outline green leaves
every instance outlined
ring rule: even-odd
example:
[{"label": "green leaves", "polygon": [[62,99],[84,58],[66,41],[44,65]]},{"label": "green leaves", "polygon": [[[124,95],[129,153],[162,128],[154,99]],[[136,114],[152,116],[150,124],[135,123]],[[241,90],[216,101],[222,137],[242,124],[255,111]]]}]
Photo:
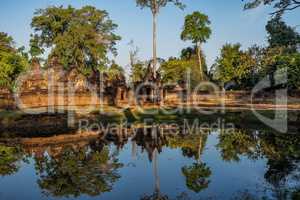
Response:
[{"label": "green leaves", "polygon": [[17,147],[10,147],[2,145],[0,145],[0,176],[12,175],[12,174],[16,173],[19,169],[19,161],[20,163],[23,157],[23,152]]},{"label": "green leaves", "polygon": [[11,37],[4,33],[0,33],[0,87],[2,87],[6,88],[10,90],[13,90],[15,82],[19,74],[24,71],[28,68],[28,61],[26,57],[23,53],[22,49],[18,50],[13,46],[13,40]]},{"label": "green leaves", "polygon": [[277,70],[282,71],[287,73],[287,82],[286,84],[287,88],[292,89],[299,89],[300,85],[300,76],[299,78],[300,70],[300,54],[298,53],[291,55],[284,55],[276,57],[275,64],[276,62]]},{"label": "green leaves", "polygon": [[143,63],[139,62],[138,63],[134,63],[131,67],[131,75],[130,77],[131,81],[134,85],[138,84],[142,82],[146,74],[144,73],[146,73],[146,69]]},{"label": "green leaves", "polygon": [[74,149],[66,146],[58,156],[54,157],[45,157],[36,162],[36,168],[40,177],[38,183],[42,190],[53,197],[77,197],[81,195],[97,196],[105,192],[111,191],[114,183],[120,178],[118,171],[123,165],[111,154],[109,149],[105,146],[102,150],[97,150],[92,148],[84,147],[78,149]]},{"label": "green leaves", "polygon": [[181,39],[185,41],[187,40],[191,40],[194,43],[201,43],[206,42],[209,38],[211,34],[211,30],[209,26],[211,22],[209,21],[208,16],[197,11],[191,14],[186,16],[183,30],[181,34]]},{"label": "green leaves", "polygon": [[39,56],[44,53],[44,48],[43,50],[40,46],[42,45],[39,42],[39,36],[37,35],[31,35],[30,44],[30,48],[29,52],[32,58],[37,58]]},{"label": "green leaves", "polygon": [[244,9],[252,9],[257,7],[261,5],[261,4],[266,5],[273,5],[273,6],[275,10],[272,14],[276,14],[276,16],[279,16],[283,14],[284,12],[294,10],[300,7],[300,1],[294,0],[250,0],[245,4]]},{"label": "green leaves", "polygon": [[91,6],[87,6],[77,9],[70,6],[66,8],[60,7],[51,7],[39,10],[36,12],[31,24],[35,31],[35,34],[31,43],[31,51],[34,55],[38,55],[43,52],[43,48],[50,48],[51,50],[50,57],[57,57],[59,62],[66,68],[64,69],[76,68],[81,72],[86,75],[99,68],[100,65],[105,65],[108,61],[107,54],[110,52],[116,54],[115,46],[117,41],[122,38],[114,33],[114,32],[117,27],[110,19],[107,12],[104,10],[99,10]]},{"label": "green leaves", "polygon": [[205,163],[197,164],[199,163],[195,163],[191,166],[187,167],[183,167],[182,170],[183,175],[186,177],[186,183],[187,187],[193,191],[198,193],[203,190],[207,188],[210,182],[208,179],[211,175],[211,171],[209,167],[207,167]]},{"label": "green leaves", "polygon": [[250,76],[251,69],[255,66],[255,62],[252,57],[248,54],[240,50],[241,45],[239,44],[227,44],[222,47],[221,52],[220,58],[217,59],[215,67],[216,67],[215,75],[215,79],[225,84],[229,82],[233,81],[237,84],[242,84],[243,80],[249,76]]},{"label": "green leaves", "polygon": [[200,77],[200,72],[196,60],[186,60],[174,59],[170,59],[170,60],[162,64],[161,69],[162,81],[167,84],[182,84],[188,81],[187,80],[188,75],[192,76],[191,77],[190,82],[191,89],[197,86],[201,80]]},{"label": "green leaves", "polygon": [[159,13],[160,9],[161,8],[166,6],[167,4],[172,3],[176,6],[181,9],[184,9],[185,7],[185,5],[179,0],[136,0],[137,6],[138,6],[143,9],[144,8],[146,7],[151,9],[152,13],[155,14]]},{"label": "green leaves", "polygon": [[266,29],[268,33],[268,39],[269,45],[271,48],[278,47],[285,47],[288,51],[292,52],[296,52],[297,50],[298,45],[300,45],[300,36],[298,32],[297,32],[291,27],[285,24],[285,23],[281,18],[277,17],[272,19],[271,19],[266,26]]}]

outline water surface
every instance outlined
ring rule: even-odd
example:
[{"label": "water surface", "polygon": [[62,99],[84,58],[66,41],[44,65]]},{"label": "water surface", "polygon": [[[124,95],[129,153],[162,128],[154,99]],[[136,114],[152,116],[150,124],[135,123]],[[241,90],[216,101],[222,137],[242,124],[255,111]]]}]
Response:
[{"label": "water surface", "polygon": [[252,128],[240,128],[232,132],[227,132],[221,129],[209,130],[188,135],[160,135],[154,138],[147,132],[155,129],[148,128],[139,130],[138,135],[125,138],[83,138],[74,142],[59,142],[50,144],[22,143],[5,141],[7,142],[0,144],[0,199],[76,199],[80,200],[91,199],[101,199],[105,200],[128,199],[132,200],[147,199],[298,199],[300,188],[300,137],[296,131],[285,134],[280,134],[268,129]]}]

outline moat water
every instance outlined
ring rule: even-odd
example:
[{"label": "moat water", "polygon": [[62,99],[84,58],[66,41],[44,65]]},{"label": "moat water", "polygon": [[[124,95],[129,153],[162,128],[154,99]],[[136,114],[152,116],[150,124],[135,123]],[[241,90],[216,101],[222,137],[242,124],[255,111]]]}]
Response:
[{"label": "moat water", "polygon": [[299,199],[300,195],[300,136],[297,129],[286,134],[277,133],[271,129],[257,128],[238,128],[230,132],[219,129],[206,131],[189,135],[163,135],[153,138],[147,134],[123,139],[104,139],[96,138],[64,143],[60,141],[55,144],[20,144],[16,141],[12,144],[8,142],[0,144],[0,200],[29,199],[33,200],[48,199],[76,199],[80,200],[91,199],[116,200],[163,199],[185,200],[194,199]]}]

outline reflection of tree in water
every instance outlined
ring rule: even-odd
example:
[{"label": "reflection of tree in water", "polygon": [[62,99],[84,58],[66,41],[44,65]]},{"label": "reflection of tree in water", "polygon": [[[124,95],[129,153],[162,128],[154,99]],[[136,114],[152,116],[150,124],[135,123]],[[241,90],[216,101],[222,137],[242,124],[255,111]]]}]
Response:
[{"label": "reflection of tree in water", "polygon": [[0,176],[12,175],[18,171],[20,167],[20,163],[23,157],[23,153],[20,148],[16,147],[11,147],[3,145],[0,145]]},{"label": "reflection of tree in water", "polygon": [[300,184],[300,136],[292,134],[281,134],[266,132],[253,132],[247,133],[244,131],[236,131],[235,133],[229,134],[220,134],[218,147],[224,160],[229,161],[239,161],[239,156],[246,156],[251,159],[256,159],[262,157],[267,158],[267,169],[264,176],[267,182],[271,184],[277,199],[289,199],[293,196],[297,195],[296,189],[289,186],[289,183],[295,182],[298,188]]},{"label": "reflection of tree in water", "polygon": [[209,167],[207,167],[205,163],[195,163],[191,166],[186,166],[182,168],[182,172],[183,174],[186,178],[186,184],[189,189],[197,193],[208,187],[210,181],[208,179],[211,175],[211,171]]},{"label": "reflection of tree in water", "polygon": [[288,199],[297,194],[296,189],[292,188],[288,186],[291,182],[296,182],[296,186],[299,191],[300,183],[300,136],[292,134],[282,134],[269,133],[261,135],[261,146],[262,152],[267,159],[267,170],[265,174],[265,178],[270,184],[274,186],[276,198],[281,199]]},{"label": "reflection of tree in water", "polygon": [[[160,189],[160,180],[158,170],[158,153],[162,151],[163,146],[167,146],[171,148],[181,148],[183,155],[191,158],[198,159],[198,163],[194,163],[191,167],[186,166],[182,168],[182,172],[185,177],[186,175],[186,184],[188,188],[196,192],[208,187],[209,182],[210,181],[206,179],[211,175],[211,171],[205,164],[200,162],[200,156],[203,152],[207,139],[207,134],[178,135],[162,135],[157,127],[153,127],[150,129],[142,130],[142,133],[138,132],[135,137],[134,140],[138,145],[142,146],[142,149],[146,149],[149,156],[149,160],[153,163],[153,167],[155,183],[155,188],[154,193],[150,195],[146,195],[141,198],[143,200],[153,199],[157,200],[164,199],[169,199],[168,195],[161,194]],[[178,199],[182,199],[186,196],[178,196]]]},{"label": "reflection of tree in water", "polygon": [[258,150],[257,143],[255,135],[245,133],[241,131],[235,131],[237,132],[230,133],[226,133],[220,134],[219,139],[219,143],[217,146],[221,153],[222,158],[226,161],[238,161],[241,159],[238,157],[244,155],[254,159],[257,158],[257,154]]},{"label": "reflection of tree in water", "polygon": [[115,155],[110,155],[108,147],[105,147],[100,150],[87,147],[78,149],[70,148],[64,148],[58,156],[51,156],[40,159],[36,162],[36,168],[40,177],[38,181],[39,186],[44,190],[46,194],[58,197],[66,196],[67,197],[72,196],[76,197],[83,194],[94,196],[101,194],[101,193],[111,191],[114,183],[120,178],[117,170],[123,166],[121,165],[115,157]]},{"label": "reflection of tree in water", "polygon": [[199,160],[202,153],[203,153],[207,139],[207,134],[190,134],[192,135],[180,136],[182,135],[177,135],[168,137],[168,146],[171,148],[181,148],[183,156],[190,157],[188,158],[193,158],[197,160]]},{"label": "reflection of tree in water", "polygon": [[166,137],[161,134],[159,128],[154,126],[153,127],[139,130],[138,131],[133,139],[132,139],[134,142],[142,147],[142,151],[145,150],[147,151],[149,160],[153,165],[153,175],[155,180],[154,193],[150,195],[145,195],[140,199],[143,200],[165,200],[169,199],[167,195],[162,194],[160,190],[160,179],[158,169],[158,153],[162,151],[162,147],[166,144]]},{"label": "reflection of tree in water", "polygon": [[193,158],[198,161],[189,166],[184,166],[182,169],[182,173],[186,179],[186,186],[191,190],[197,193],[207,188],[209,184],[208,178],[211,176],[211,172],[210,168],[206,166],[206,164],[201,162],[201,154],[203,154],[207,140],[208,136],[207,134],[203,134],[197,133],[199,134],[191,134],[183,136],[179,135],[176,135],[168,138],[168,144],[170,148],[181,148],[183,156],[190,157],[188,158]]},{"label": "reflection of tree in water", "polygon": [[173,146],[177,146],[182,148],[182,151],[184,156],[193,157],[198,161],[190,166],[184,166],[182,169],[182,174],[185,176],[186,180],[186,186],[191,190],[198,193],[203,190],[207,188],[210,182],[208,178],[211,176],[211,172],[210,168],[206,166],[206,164],[201,162],[201,153],[202,155],[205,148],[205,147],[207,139],[207,134],[195,134],[197,135],[192,134],[192,135],[185,136],[184,138],[173,141]]}]

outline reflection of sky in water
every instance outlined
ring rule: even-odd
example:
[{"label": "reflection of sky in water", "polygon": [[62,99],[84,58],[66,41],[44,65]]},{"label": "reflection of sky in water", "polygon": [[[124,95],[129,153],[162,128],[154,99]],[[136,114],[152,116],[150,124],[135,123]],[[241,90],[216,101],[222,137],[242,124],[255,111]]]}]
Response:
[{"label": "reflection of sky in water", "polygon": [[[162,148],[162,152],[158,155],[158,171],[160,183],[160,190],[161,194],[166,195],[171,199],[175,199],[179,196],[187,196],[193,199],[206,198],[219,199],[229,199],[243,192],[248,192],[254,195],[270,195],[270,191],[264,192],[264,189],[272,187],[266,181],[264,177],[267,166],[267,158],[259,158],[255,160],[251,160],[247,156],[239,155],[239,162],[231,161],[224,161],[217,146],[219,142],[218,134],[213,134],[207,137],[204,150],[198,162],[205,163],[211,170],[210,182],[207,188],[198,193],[189,190],[186,185],[186,179],[183,175],[181,167],[190,166],[197,161],[193,158],[184,157],[180,148],[175,149],[165,146]],[[123,148],[119,150],[119,154],[117,157],[124,166],[117,170],[121,177],[113,184],[113,188],[111,192],[102,193],[100,196],[91,197],[86,195],[79,196],[78,199],[109,199],[113,200],[118,199],[139,199],[144,195],[150,195],[154,193],[155,184],[153,167],[153,163],[149,161],[148,154],[144,148],[143,154],[141,147],[137,145],[136,153],[133,157],[132,147],[132,143],[130,140]],[[37,181],[39,178],[35,170],[34,163],[34,159],[30,158],[28,163],[21,162],[21,166],[18,172],[9,176],[0,177],[0,199],[69,199],[67,198],[55,198],[42,194]],[[109,147],[111,153],[118,149],[112,143]]]}]

